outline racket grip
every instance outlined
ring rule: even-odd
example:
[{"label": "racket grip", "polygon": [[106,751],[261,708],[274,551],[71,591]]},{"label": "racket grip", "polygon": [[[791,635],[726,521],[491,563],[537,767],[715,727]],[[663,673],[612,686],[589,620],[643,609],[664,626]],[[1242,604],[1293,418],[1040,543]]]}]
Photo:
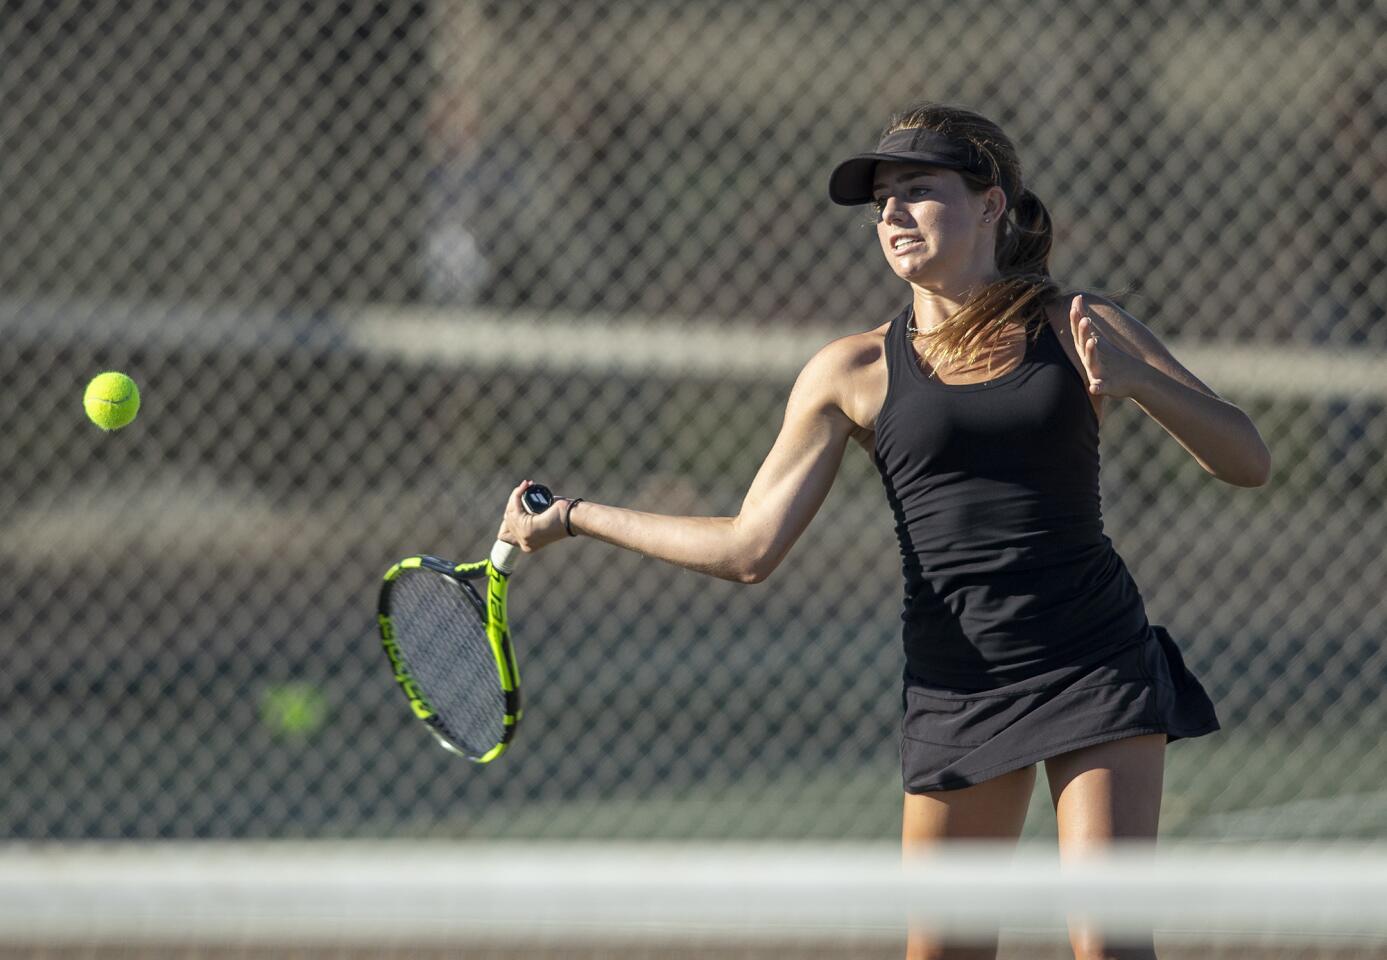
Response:
[{"label": "racket grip", "polygon": [[517,545],[497,538],[492,548],[490,556],[491,564],[503,574],[510,574],[523,550]]},{"label": "racket grip", "polygon": [[[543,512],[553,505],[554,498],[549,488],[542,484],[532,483],[522,496],[521,503],[524,510],[532,516]],[[522,551],[520,546],[497,539],[492,549],[490,557],[492,566],[504,574],[510,574]]]}]

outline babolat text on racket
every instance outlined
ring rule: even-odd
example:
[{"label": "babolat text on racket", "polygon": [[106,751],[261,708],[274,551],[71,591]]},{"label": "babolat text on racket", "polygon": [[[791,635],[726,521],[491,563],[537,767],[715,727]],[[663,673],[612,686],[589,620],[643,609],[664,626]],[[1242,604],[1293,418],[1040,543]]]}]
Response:
[{"label": "babolat text on racket", "polygon": [[[445,748],[482,764],[501,756],[514,736],[522,715],[518,668],[506,617],[508,580],[521,551],[519,546],[497,539],[488,559],[458,564],[432,556],[414,556],[399,561],[386,572],[379,594],[378,621],[381,640],[397,681],[416,717],[425,723]],[[551,506],[554,498],[548,488],[534,483],[522,494],[522,503],[529,514],[539,514]]]}]

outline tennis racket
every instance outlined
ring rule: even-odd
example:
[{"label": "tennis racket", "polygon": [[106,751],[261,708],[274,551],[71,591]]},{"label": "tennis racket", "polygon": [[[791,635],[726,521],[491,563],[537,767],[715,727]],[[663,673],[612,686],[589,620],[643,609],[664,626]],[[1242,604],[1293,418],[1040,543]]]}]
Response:
[{"label": "tennis racket", "polygon": [[[518,668],[507,621],[507,590],[509,577],[521,552],[519,546],[497,539],[488,559],[461,564],[426,555],[405,558],[386,571],[378,599],[378,623],[382,644],[398,684],[417,718],[424,722],[445,748],[478,763],[487,763],[502,755],[513,738],[522,715]],[[541,513],[554,503],[549,489],[534,483],[522,494],[522,505],[531,514]]]}]

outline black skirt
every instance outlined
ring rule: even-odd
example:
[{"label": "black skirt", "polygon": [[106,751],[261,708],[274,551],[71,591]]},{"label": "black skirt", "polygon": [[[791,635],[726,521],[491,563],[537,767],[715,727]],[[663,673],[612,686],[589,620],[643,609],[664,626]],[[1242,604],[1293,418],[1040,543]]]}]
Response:
[{"label": "black skirt", "polygon": [[1176,644],[1164,627],[1153,627],[1141,641],[1089,662],[1067,666],[1005,686],[980,692],[959,691],[927,685],[906,676],[901,748],[904,789],[910,794],[967,787],[1080,747],[1145,734],[1165,733],[1170,741],[1201,736],[1220,729],[1214,706],[1199,681],[1188,671]]}]

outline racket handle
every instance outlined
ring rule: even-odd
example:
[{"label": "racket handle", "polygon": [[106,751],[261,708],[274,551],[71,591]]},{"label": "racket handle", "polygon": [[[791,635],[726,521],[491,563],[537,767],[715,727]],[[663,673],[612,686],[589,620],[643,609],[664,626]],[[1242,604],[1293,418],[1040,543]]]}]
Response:
[{"label": "racket handle", "polygon": [[491,565],[502,573],[509,575],[523,550],[517,545],[498,539],[494,543],[490,556]]}]

